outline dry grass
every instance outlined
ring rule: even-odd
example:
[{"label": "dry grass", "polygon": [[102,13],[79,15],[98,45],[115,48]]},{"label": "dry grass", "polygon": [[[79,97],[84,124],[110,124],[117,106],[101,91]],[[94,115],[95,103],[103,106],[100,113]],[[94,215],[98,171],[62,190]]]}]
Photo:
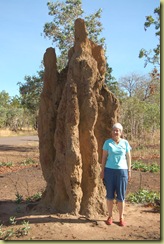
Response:
[{"label": "dry grass", "polygon": [[160,130],[159,130],[152,134],[146,134],[140,140],[130,141],[130,145],[132,146],[132,159],[135,160],[142,160],[152,163],[153,161],[156,163],[160,163]]},{"label": "dry grass", "polygon": [[15,132],[8,129],[1,129],[0,132],[0,137],[4,137],[15,136],[32,135],[37,135],[37,131],[36,131],[32,129],[27,128],[23,128],[22,130]]}]

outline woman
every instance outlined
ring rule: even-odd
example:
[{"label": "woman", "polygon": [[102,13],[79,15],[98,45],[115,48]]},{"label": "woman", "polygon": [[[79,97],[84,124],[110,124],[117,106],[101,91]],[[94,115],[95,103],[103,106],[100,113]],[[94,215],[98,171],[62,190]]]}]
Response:
[{"label": "woman", "polygon": [[124,212],[125,202],[125,196],[128,180],[130,180],[131,176],[131,156],[130,152],[131,148],[127,140],[121,138],[122,132],[123,132],[123,128],[121,124],[117,123],[113,125],[112,130],[112,138],[106,140],[103,146],[102,162],[102,166],[101,177],[104,181],[104,183],[106,187],[107,195],[106,194],[107,202],[107,206],[109,214],[109,216],[106,222],[107,225],[111,225],[113,222],[112,214],[113,206],[113,201],[115,197],[116,192],[116,196],[119,214],[119,224],[120,226],[124,226],[125,224],[123,216]]}]

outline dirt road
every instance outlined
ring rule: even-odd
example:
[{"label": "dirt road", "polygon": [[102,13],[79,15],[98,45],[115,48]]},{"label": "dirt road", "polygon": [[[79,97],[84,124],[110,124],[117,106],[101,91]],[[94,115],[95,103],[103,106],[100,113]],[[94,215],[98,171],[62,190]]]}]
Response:
[{"label": "dirt road", "polygon": [[9,146],[10,144],[10,146],[13,145],[19,145],[22,144],[20,145],[24,144],[22,145],[27,144],[33,142],[38,142],[39,140],[38,136],[14,136],[10,137],[0,137],[0,146],[5,145]]}]

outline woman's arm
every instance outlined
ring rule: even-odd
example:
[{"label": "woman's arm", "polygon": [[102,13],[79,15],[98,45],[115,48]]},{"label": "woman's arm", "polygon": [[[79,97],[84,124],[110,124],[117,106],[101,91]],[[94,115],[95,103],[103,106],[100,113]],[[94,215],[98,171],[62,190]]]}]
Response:
[{"label": "woman's arm", "polygon": [[131,155],[130,150],[126,155],[127,159],[128,169],[128,178],[130,182],[131,179]]},{"label": "woman's arm", "polygon": [[103,149],[102,156],[101,169],[101,175],[100,175],[103,180],[104,177],[104,170],[107,158],[108,154],[108,151],[104,150]]},{"label": "woman's arm", "polygon": [[127,157],[128,171],[131,171],[131,155],[130,150],[128,153],[127,151],[126,157]]}]

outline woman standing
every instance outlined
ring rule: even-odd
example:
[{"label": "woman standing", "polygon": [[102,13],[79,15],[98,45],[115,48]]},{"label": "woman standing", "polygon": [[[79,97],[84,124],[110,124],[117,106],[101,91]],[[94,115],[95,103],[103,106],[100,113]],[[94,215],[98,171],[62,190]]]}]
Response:
[{"label": "woman standing", "polygon": [[125,197],[127,186],[128,180],[130,180],[131,176],[131,154],[130,152],[131,148],[128,141],[124,139],[121,138],[122,132],[123,132],[123,128],[121,124],[117,123],[113,125],[112,130],[112,138],[106,140],[103,146],[102,162],[102,166],[101,177],[104,181],[106,188],[107,196],[106,194],[107,202],[107,206],[109,214],[109,216],[106,222],[107,225],[111,225],[113,222],[112,212],[113,208],[113,201],[115,197],[116,192],[116,196],[119,214],[119,225],[121,226],[125,226],[124,218],[123,217],[124,213],[125,201]]}]

